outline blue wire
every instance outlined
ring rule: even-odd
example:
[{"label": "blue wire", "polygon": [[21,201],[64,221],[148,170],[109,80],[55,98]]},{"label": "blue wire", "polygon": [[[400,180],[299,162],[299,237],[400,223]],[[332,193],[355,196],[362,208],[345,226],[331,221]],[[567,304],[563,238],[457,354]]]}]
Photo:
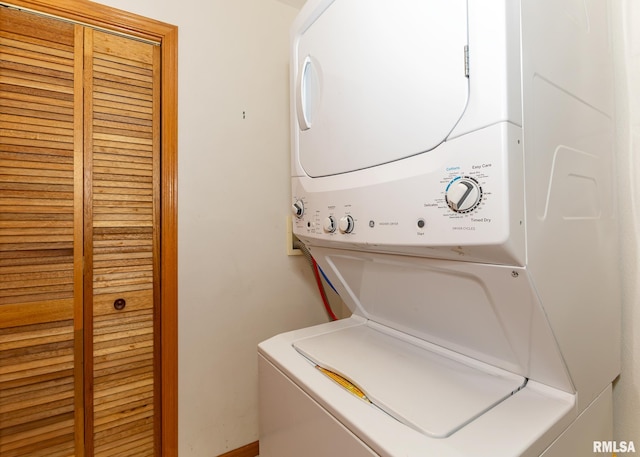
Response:
[{"label": "blue wire", "polygon": [[327,277],[324,272],[320,266],[318,266],[318,268],[322,276],[327,283],[335,293],[339,295],[339,294],[333,285]]}]

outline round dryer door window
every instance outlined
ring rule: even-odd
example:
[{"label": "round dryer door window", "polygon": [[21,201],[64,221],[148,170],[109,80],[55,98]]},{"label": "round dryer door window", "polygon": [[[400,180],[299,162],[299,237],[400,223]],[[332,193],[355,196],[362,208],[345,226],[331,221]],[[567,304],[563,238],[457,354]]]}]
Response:
[{"label": "round dryer door window", "polygon": [[298,140],[296,144],[299,161],[306,173],[314,177],[333,175],[370,167],[394,161],[433,149],[445,140],[463,114],[468,98],[468,81],[466,69],[467,13],[465,0],[337,0],[316,2],[316,10],[308,9],[309,17],[294,34],[293,60],[294,70],[294,102]]}]

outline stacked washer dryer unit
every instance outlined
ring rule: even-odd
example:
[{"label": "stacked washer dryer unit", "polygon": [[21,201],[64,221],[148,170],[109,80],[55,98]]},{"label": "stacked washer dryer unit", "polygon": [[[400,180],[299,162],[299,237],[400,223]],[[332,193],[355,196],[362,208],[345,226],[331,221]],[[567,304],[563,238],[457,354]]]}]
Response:
[{"label": "stacked washer dryer unit", "polygon": [[390,456],[528,456],[593,455],[593,442],[612,439],[612,382],[619,372],[619,301],[617,288],[616,215],[613,174],[612,81],[607,0],[308,0],[292,27],[292,180],[294,228],[351,310],[353,317],[272,337],[259,345],[261,457]]}]

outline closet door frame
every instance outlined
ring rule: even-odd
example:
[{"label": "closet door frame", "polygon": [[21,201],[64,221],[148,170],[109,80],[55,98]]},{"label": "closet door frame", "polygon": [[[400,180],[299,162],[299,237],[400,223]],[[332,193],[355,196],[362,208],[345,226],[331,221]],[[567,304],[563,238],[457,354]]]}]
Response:
[{"label": "closet door frame", "polygon": [[161,445],[163,457],[178,456],[178,407],[177,398],[178,374],[177,299],[177,146],[177,27],[172,25],[85,0],[10,0],[2,3],[98,28],[158,43],[161,48],[161,172],[160,202],[161,224],[160,256],[162,260],[160,270],[160,323],[162,344],[160,349],[161,391]]}]

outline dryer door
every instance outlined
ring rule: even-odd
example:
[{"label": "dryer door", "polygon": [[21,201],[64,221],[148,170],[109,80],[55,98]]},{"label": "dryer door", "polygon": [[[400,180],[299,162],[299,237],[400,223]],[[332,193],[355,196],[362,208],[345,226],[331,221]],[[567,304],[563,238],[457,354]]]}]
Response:
[{"label": "dryer door", "polygon": [[300,164],[309,176],[316,177],[337,174],[370,167],[404,158],[432,149],[445,140],[463,114],[468,99],[468,79],[466,75],[467,13],[465,0],[336,0],[331,2],[317,1],[318,7],[305,9],[293,29],[294,106],[297,122],[297,139],[294,143]]}]

